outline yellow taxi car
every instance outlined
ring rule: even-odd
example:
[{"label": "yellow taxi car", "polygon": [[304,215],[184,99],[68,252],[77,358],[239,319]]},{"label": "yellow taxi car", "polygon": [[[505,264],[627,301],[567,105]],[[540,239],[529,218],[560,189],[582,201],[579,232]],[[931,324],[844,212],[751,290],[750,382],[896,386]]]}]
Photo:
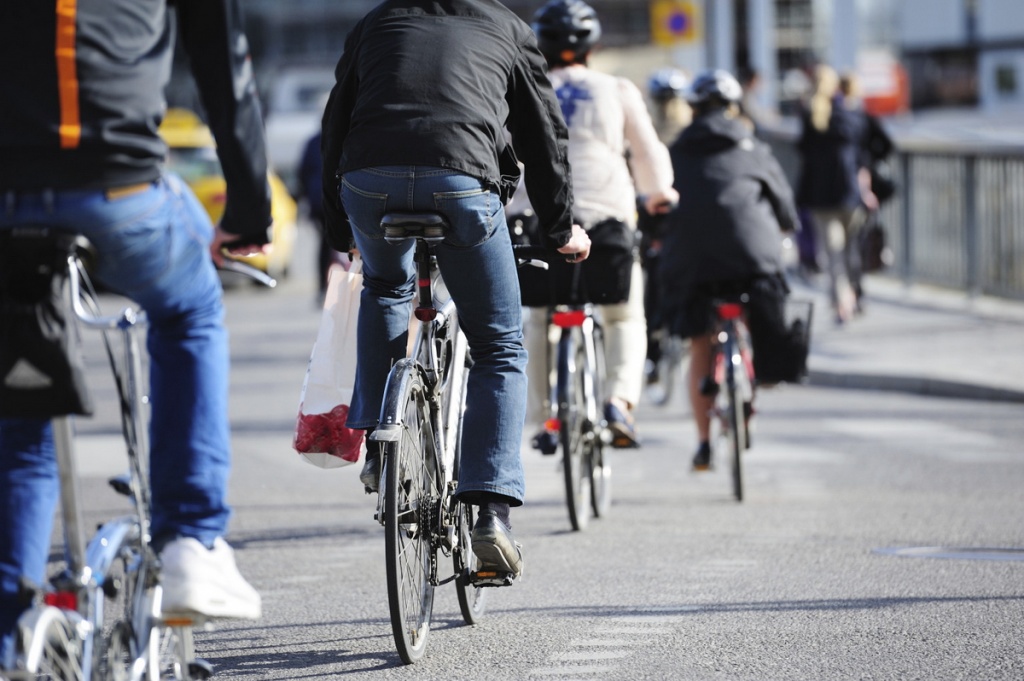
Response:
[{"label": "yellow taxi car", "polygon": [[[215,149],[215,141],[209,129],[193,111],[173,108],[168,111],[158,131],[169,147],[167,169],[180,175],[191,188],[215,224],[220,220],[226,204],[226,185]],[[297,206],[281,179],[272,170],[268,175],[271,192],[271,205],[273,221],[271,247],[268,253],[237,258],[278,279],[287,277],[294,253],[294,244],[297,232]]]}]

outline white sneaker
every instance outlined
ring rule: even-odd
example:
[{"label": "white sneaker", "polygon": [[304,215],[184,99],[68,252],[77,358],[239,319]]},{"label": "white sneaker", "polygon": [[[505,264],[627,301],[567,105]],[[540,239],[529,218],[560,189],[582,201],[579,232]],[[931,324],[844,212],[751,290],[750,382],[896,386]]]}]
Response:
[{"label": "white sneaker", "polygon": [[212,551],[193,538],[180,537],[167,544],[161,552],[163,597],[162,606],[163,613],[197,614],[214,618],[258,619],[261,615],[261,597],[238,571],[231,547],[221,538],[216,538]]}]

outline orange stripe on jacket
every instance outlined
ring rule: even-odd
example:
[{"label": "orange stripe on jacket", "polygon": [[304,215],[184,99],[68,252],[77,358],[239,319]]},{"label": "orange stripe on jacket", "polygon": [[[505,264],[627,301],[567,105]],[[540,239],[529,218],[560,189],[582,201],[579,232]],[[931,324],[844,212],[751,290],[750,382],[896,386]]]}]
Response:
[{"label": "orange stripe on jacket", "polygon": [[56,59],[60,108],[60,144],[62,149],[78,148],[81,136],[81,127],[79,103],[79,85],[77,77],[76,56],[76,26],[77,0],[56,0]]}]

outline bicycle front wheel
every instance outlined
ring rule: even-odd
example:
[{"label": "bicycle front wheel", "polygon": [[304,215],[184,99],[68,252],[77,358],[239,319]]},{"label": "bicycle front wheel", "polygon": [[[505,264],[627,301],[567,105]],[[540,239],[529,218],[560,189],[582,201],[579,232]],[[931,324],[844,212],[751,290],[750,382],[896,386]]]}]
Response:
[{"label": "bicycle front wheel", "polygon": [[384,463],[384,499],[387,583],[392,627],[396,647],[403,662],[410,665],[424,654],[430,626],[434,592],[432,580],[433,551],[431,533],[436,520],[440,496],[435,479],[435,455],[430,408],[426,395],[426,388],[415,364],[397,364],[387,389],[399,391],[385,398],[395,413],[382,419],[382,423],[398,424],[400,435],[386,448]]},{"label": "bicycle front wheel", "polygon": [[560,443],[567,503],[571,525],[574,531],[584,530],[589,523],[591,501],[589,459],[584,453],[585,446],[585,425],[587,420],[584,383],[586,362],[585,349],[579,338],[577,328],[563,329],[558,348],[558,415],[560,423]]}]

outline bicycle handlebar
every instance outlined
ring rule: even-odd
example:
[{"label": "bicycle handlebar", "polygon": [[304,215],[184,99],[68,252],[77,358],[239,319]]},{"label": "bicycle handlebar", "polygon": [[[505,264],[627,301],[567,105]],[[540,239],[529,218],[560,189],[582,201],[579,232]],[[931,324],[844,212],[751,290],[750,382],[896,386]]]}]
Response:
[{"label": "bicycle handlebar", "polygon": [[558,258],[562,258],[571,264],[576,262],[572,257],[573,256],[560,253],[544,246],[529,244],[513,244],[513,249],[516,254],[517,265],[522,266],[526,265],[536,267],[540,269],[548,270],[552,261]]},{"label": "bicycle handlebar", "polygon": [[269,288],[275,288],[277,284],[276,279],[259,269],[242,261],[235,259],[225,251],[222,251],[223,258],[219,269],[244,275]]}]

